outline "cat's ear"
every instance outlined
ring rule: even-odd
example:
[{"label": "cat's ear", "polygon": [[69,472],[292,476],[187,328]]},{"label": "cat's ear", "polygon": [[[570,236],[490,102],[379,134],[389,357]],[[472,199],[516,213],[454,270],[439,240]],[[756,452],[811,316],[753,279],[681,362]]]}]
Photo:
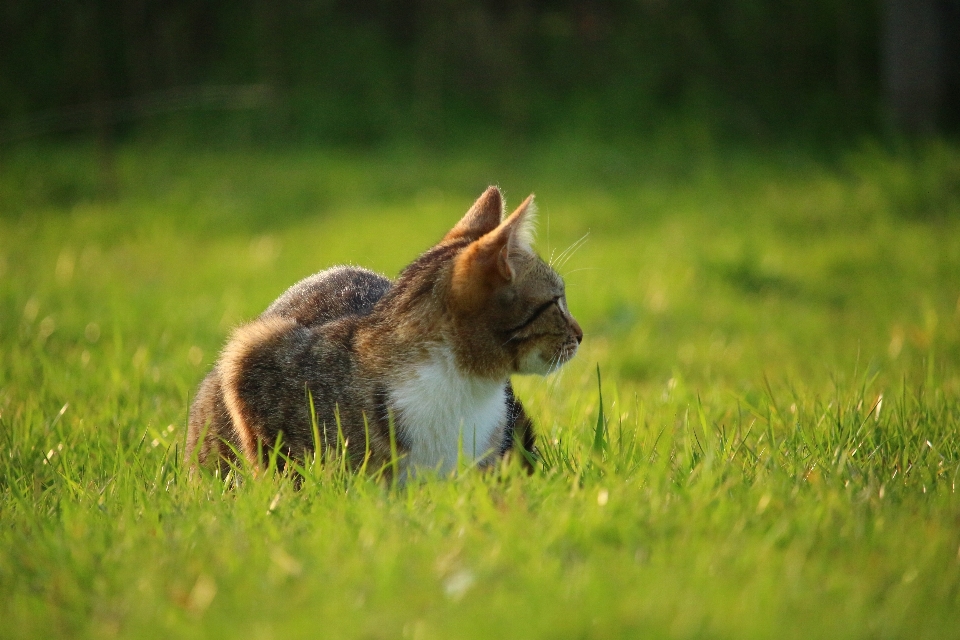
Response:
[{"label": "cat's ear", "polygon": [[454,267],[453,280],[453,289],[456,295],[476,301],[481,292],[488,286],[511,282],[516,274],[517,262],[521,254],[532,252],[531,247],[535,214],[534,196],[531,195],[509,216],[496,227],[471,244],[458,256]]},{"label": "cat's ear", "polygon": [[443,240],[447,241],[464,238],[473,242],[495,229],[500,224],[503,213],[503,199],[498,187],[490,186],[485,191],[476,201],[459,222],[446,235]]},{"label": "cat's ear", "polygon": [[508,235],[508,245],[513,250],[520,250],[531,253],[535,235],[537,210],[534,200],[535,196],[531,193],[516,210],[499,225],[498,231],[504,230]]},{"label": "cat's ear", "polygon": [[500,276],[508,282],[512,281],[515,275],[515,265],[517,254],[522,252],[530,253],[534,235],[536,212],[533,193],[510,215],[504,219],[498,227],[479,240],[478,244],[485,245],[483,250],[489,255],[496,254],[496,266]]}]

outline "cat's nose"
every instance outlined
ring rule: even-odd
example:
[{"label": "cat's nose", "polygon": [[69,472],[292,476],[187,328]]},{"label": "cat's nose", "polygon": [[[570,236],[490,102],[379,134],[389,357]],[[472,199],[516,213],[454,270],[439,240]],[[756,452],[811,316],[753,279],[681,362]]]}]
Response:
[{"label": "cat's nose", "polygon": [[582,343],[583,335],[582,329],[577,321],[571,317],[570,319],[573,331],[578,344]]}]

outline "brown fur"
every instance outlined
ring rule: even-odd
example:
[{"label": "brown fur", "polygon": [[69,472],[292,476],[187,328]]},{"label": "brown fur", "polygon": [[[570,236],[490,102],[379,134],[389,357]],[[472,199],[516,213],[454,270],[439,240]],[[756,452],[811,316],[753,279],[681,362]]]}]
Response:
[{"label": "brown fur", "polygon": [[[502,219],[502,196],[491,186],[445,237],[401,272],[395,283],[364,269],[338,267],[317,274],[293,286],[255,320],[235,331],[214,368],[202,383],[190,414],[187,459],[195,455],[201,464],[225,465],[236,460],[235,450],[257,468],[279,438],[284,455],[303,460],[316,446],[308,397],[312,397],[321,448],[338,441],[338,423],[351,461],[357,467],[369,455],[368,468],[379,469],[391,461],[390,424],[395,423],[395,440],[400,453],[449,469],[458,428],[485,441],[473,444],[472,455],[483,466],[517,446],[532,452],[534,445],[533,424],[514,395],[508,378],[515,373],[547,373],[573,356],[583,333],[566,308],[562,279],[530,249],[533,210],[531,196],[511,215]],[[464,399],[463,414],[434,396],[433,379],[438,392]]]}]

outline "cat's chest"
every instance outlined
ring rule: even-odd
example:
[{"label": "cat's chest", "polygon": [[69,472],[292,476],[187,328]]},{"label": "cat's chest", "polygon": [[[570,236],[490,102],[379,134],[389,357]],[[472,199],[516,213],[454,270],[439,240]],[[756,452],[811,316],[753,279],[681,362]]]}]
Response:
[{"label": "cat's chest", "polygon": [[457,369],[453,355],[449,351],[438,349],[426,360],[416,365],[406,377],[391,389],[390,398],[401,436],[410,449],[407,458],[407,466],[448,471],[455,467],[461,445],[464,457],[471,461],[496,452],[500,443],[493,441],[495,434],[502,435],[501,429],[507,418],[506,383],[466,376]]}]

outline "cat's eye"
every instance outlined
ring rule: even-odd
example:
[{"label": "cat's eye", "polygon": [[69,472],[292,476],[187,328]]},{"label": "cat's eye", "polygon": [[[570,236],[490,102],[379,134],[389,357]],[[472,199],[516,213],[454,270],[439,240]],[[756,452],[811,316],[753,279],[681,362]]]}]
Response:
[{"label": "cat's eye", "polygon": [[555,305],[562,310],[560,303],[562,296],[557,296],[541,304],[528,316],[526,320],[522,322],[518,325],[508,330],[509,333],[515,333],[522,330],[531,324],[545,312]]},{"label": "cat's eye", "polygon": [[550,305],[556,305],[561,312],[563,312],[564,308],[563,296],[556,296],[551,299],[550,303],[547,304],[548,309]]}]

